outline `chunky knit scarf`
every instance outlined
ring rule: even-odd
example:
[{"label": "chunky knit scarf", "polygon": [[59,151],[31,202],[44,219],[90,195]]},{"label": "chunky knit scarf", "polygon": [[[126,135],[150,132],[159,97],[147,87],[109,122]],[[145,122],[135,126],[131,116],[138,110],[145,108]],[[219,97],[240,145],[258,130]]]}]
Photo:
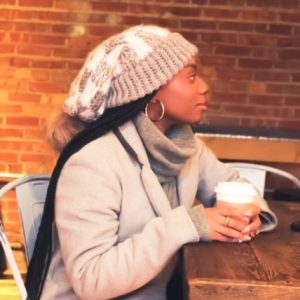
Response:
[{"label": "chunky knit scarf", "polygon": [[171,128],[165,135],[154,125],[144,113],[140,113],[134,120],[137,130],[146,148],[151,166],[152,169],[158,178],[170,202],[172,208],[178,206],[179,202],[179,196],[177,190],[177,177],[188,158],[192,156],[196,151],[196,144],[193,132],[190,126],[180,126]]}]

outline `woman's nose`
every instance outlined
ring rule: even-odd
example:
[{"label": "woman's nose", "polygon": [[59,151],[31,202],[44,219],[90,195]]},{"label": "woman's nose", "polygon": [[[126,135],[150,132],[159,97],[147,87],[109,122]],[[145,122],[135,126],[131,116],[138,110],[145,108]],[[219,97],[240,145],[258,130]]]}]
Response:
[{"label": "woman's nose", "polygon": [[201,95],[206,95],[209,91],[209,87],[207,83],[201,78],[199,76],[199,88],[198,90]]}]

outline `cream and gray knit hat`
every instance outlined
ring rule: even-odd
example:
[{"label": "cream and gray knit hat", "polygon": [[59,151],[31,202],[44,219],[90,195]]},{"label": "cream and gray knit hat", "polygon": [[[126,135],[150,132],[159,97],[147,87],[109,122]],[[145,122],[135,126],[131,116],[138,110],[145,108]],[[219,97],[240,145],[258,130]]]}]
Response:
[{"label": "cream and gray knit hat", "polygon": [[73,82],[71,86],[69,95],[64,104],[64,109],[66,113],[87,122],[91,122],[99,118],[103,113],[105,109],[125,104],[143,97],[157,89],[164,84],[182,69],[197,52],[197,47],[189,42],[178,33],[173,33],[166,29],[157,26],[147,25],[140,25],[131,28],[109,38],[96,47],[88,56],[81,70]]}]

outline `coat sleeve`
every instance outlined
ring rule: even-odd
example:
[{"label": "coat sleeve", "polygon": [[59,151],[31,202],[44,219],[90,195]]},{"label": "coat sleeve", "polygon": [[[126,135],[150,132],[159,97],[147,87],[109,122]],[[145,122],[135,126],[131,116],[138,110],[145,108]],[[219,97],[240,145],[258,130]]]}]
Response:
[{"label": "coat sleeve", "polygon": [[[224,163],[218,160],[214,153],[205,144],[205,143],[198,139],[199,149],[199,160],[200,164],[199,181],[197,196],[206,206],[210,207],[215,205],[216,197],[214,190],[219,181],[244,181],[248,182],[248,180],[244,178],[240,177],[238,171]],[[265,199],[262,198],[257,190],[257,194],[255,202],[262,209],[261,218],[262,224],[261,231],[269,231],[275,228],[278,224],[278,220],[276,216],[270,209]]]},{"label": "coat sleeve", "polygon": [[199,236],[184,206],[169,211],[160,217],[153,217],[144,227],[141,231],[134,234],[121,242],[118,241],[119,216],[122,205],[122,187],[118,172],[112,167],[113,163],[111,157],[103,157],[99,154],[90,156],[73,156],[65,165],[58,183],[56,198],[55,215],[61,250],[68,277],[73,288],[80,299],[110,299],[136,290],[158,275],[170,259],[184,243],[199,241]]}]

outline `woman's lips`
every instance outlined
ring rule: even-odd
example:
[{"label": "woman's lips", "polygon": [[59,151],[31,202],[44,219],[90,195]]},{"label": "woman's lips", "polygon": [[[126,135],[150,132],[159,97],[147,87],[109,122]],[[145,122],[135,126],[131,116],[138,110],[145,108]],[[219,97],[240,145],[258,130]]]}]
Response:
[{"label": "woman's lips", "polygon": [[197,104],[197,106],[202,108],[203,110],[207,110],[207,102],[201,102]]}]

